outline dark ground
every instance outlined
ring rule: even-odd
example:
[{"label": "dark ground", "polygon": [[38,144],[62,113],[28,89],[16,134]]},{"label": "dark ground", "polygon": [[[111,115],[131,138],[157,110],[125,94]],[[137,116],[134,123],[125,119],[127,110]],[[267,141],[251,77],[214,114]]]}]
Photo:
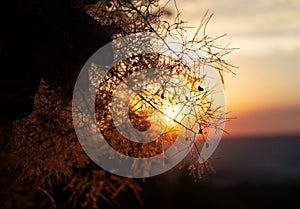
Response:
[{"label": "dark ground", "polygon": [[123,197],[120,201],[123,207],[133,209],[137,208],[146,209],[169,209],[173,208],[202,209],[286,209],[290,208],[295,209],[299,208],[300,186],[300,136],[279,136],[277,137],[258,137],[239,139],[223,139],[214,155],[213,164],[217,172],[215,176],[207,176],[195,183],[193,177],[188,175],[187,170],[175,171],[171,171],[165,174],[148,179],[143,185],[142,197],[145,205],[141,206],[134,199]]}]

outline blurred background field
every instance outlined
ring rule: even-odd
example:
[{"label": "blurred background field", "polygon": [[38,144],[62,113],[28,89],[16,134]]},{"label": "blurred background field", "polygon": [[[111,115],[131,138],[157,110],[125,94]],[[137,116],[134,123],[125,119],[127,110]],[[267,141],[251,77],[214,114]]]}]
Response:
[{"label": "blurred background field", "polygon": [[197,209],[201,208],[214,209],[226,208],[231,209],[268,209],[299,208],[298,200],[300,193],[300,136],[275,136],[271,137],[230,138],[222,140],[218,148],[213,157],[212,164],[217,174],[206,176],[196,182],[189,175],[186,169],[178,170],[175,168],[169,172],[159,176],[153,177],[142,184],[143,188],[141,195],[144,201],[144,206],[138,206],[135,199],[130,204],[127,198],[119,201],[124,201],[123,208],[142,208],[146,209],[155,208],[161,209],[182,208]]}]

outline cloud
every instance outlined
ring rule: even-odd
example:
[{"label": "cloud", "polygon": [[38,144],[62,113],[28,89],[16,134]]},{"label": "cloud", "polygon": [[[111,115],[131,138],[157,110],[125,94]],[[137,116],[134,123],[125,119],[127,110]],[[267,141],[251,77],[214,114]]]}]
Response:
[{"label": "cloud", "polygon": [[267,110],[259,111],[248,113],[238,115],[236,120],[232,120],[226,124],[226,130],[231,133],[232,136],[255,135],[261,135],[292,134],[300,134],[300,108],[294,107],[295,108],[290,108],[283,109],[285,108]]},{"label": "cloud", "polygon": [[[226,33],[230,37],[227,39],[225,38],[222,44],[226,44],[230,41],[236,47],[244,48],[246,53],[270,53],[276,50],[281,50],[293,52],[300,50],[300,43],[299,39],[300,35],[300,1],[296,0],[279,0],[275,1],[271,0],[255,0],[251,1],[243,0],[219,0],[218,2],[207,0],[189,0],[185,1],[177,1],[178,6],[180,9],[183,19],[188,21],[190,25],[197,26],[206,10],[208,9],[215,14],[213,19],[208,26],[208,35],[217,36]],[[191,29],[190,31],[191,35],[195,30]],[[255,48],[253,45],[255,42]]]}]

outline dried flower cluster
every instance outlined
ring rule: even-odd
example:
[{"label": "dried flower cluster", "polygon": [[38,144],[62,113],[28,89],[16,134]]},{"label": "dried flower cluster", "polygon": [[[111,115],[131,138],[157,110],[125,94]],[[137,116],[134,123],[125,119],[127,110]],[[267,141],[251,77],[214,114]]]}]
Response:
[{"label": "dried flower cluster", "polygon": [[[34,100],[34,109],[29,116],[21,120],[14,121],[0,130],[4,143],[1,143],[1,155],[9,156],[9,161],[6,172],[12,173],[11,178],[13,183],[4,182],[12,193],[18,193],[17,188],[24,186],[24,188],[35,188],[23,195],[24,202],[28,201],[28,208],[37,208],[34,204],[49,208],[56,208],[56,202],[52,197],[55,189],[60,188],[71,193],[70,201],[72,201],[74,207],[90,208],[97,209],[99,197],[113,205],[119,205],[115,198],[128,188],[135,193],[138,199],[141,186],[132,179],[119,177],[112,175],[93,164],[83,151],[77,139],[73,126],[71,100],[60,87],[53,88],[42,79]],[[137,157],[146,157],[153,156],[167,148],[176,138],[176,128],[170,129],[152,143],[146,145],[136,144],[127,140],[119,134],[114,125],[110,113],[112,95],[119,83],[128,76],[145,68],[155,68],[162,69],[181,76],[195,92],[199,92],[196,101],[200,109],[197,113],[201,118],[201,129],[196,134],[202,136],[192,149],[191,154],[187,157],[188,168],[195,177],[200,177],[206,171],[213,171],[209,163],[201,164],[197,161],[199,152],[197,146],[203,145],[207,131],[211,124],[212,111],[210,107],[211,102],[209,92],[202,88],[203,77],[194,77],[190,68],[183,63],[157,54],[149,54],[129,58],[119,63],[111,69],[105,78],[105,82],[100,85],[96,99],[96,116],[99,127],[112,147],[124,154]],[[222,80],[223,71],[230,71],[231,66],[222,58],[234,49],[228,48],[222,48],[215,46],[215,40],[219,38],[211,38],[205,34],[205,28],[211,17],[205,14],[195,36],[192,40],[185,39],[186,25],[178,15],[173,23],[168,23],[161,18],[166,12],[164,6],[160,6],[159,0],[108,0],[92,1],[87,5],[78,0],[75,4],[85,11],[101,24],[113,39],[137,32],[153,32],[163,34],[177,34],[184,40],[183,45],[193,44],[200,51],[205,53],[205,57],[199,57],[200,63],[209,65],[217,69]],[[170,100],[168,92],[161,91],[143,92],[131,105],[130,115],[132,124],[139,130],[147,130],[149,126],[148,117],[163,100]],[[6,201],[4,208],[21,208],[22,206],[12,205],[12,201]],[[182,126],[181,121],[175,120],[176,126]],[[6,193],[0,189],[0,193]],[[204,32],[200,36],[200,31]],[[14,195],[9,195],[14,199]],[[182,54],[186,53],[183,49]],[[148,96],[151,100],[147,100]]]}]

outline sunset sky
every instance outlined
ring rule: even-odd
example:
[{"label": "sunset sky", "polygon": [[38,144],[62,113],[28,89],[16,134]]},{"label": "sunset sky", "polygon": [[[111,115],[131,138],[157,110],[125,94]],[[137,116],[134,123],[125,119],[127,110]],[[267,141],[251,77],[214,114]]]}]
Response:
[{"label": "sunset sky", "polygon": [[[251,1],[243,0],[220,0],[216,1],[206,0],[177,0],[178,7],[180,8],[182,18],[190,23],[188,25],[197,26],[207,9],[214,14],[213,18],[208,26],[207,33],[212,36],[217,36],[225,33],[228,35],[217,43],[225,46],[229,42],[231,47],[236,47],[240,48],[227,57],[229,62],[239,67],[235,71],[237,75],[225,74],[225,88],[227,103],[227,110],[230,111],[229,117],[236,117],[237,119],[231,121],[226,124],[226,130],[231,133],[231,136],[254,135],[299,134],[300,130],[300,11],[300,1],[296,0],[255,0]],[[193,28],[188,32],[193,34]]]}]

